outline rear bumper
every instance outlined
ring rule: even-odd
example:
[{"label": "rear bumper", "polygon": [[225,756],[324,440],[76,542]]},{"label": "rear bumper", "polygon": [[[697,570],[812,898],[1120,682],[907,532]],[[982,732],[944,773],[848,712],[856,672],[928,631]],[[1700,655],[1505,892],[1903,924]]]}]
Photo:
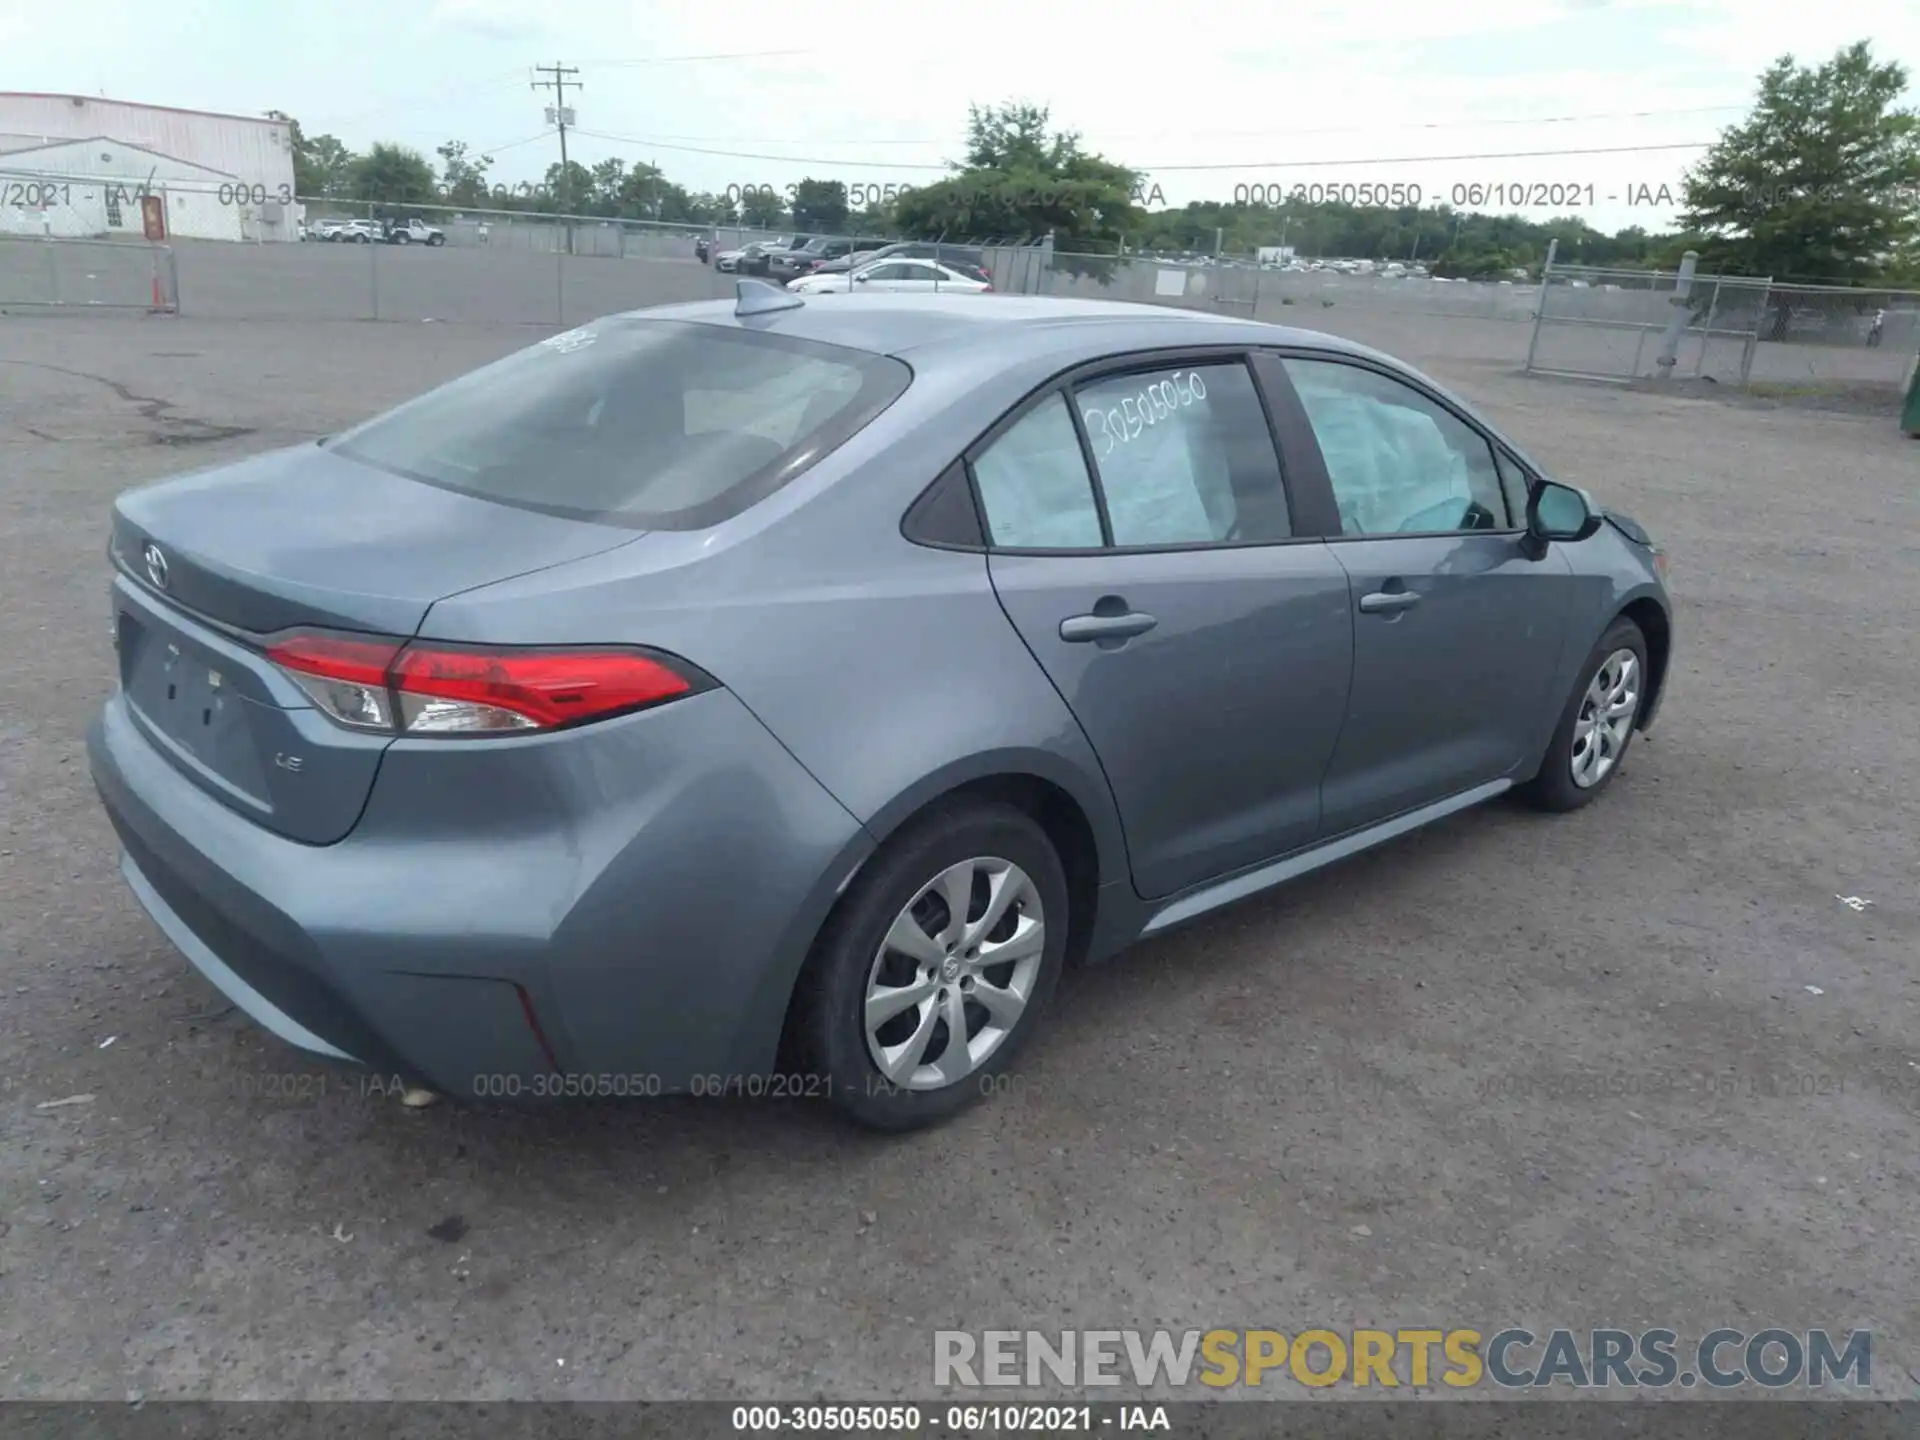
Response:
[{"label": "rear bumper", "polygon": [[716,691],[580,731],[470,745],[395,742],[355,831],[334,846],[309,846],[274,835],[206,794],[148,742],[116,695],[89,728],[92,776],[125,851],[122,874],[155,923],[209,981],[264,1028],[310,1053],[406,1077],[451,1096],[671,1093],[692,1088],[699,1076],[767,1073],[795,977],[839,889],[872,848],[864,831],[728,692]]}]

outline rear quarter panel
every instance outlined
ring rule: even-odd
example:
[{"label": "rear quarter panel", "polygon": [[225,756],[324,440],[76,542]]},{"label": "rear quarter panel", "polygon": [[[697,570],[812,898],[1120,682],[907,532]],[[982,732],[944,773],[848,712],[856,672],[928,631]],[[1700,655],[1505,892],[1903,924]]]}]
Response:
[{"label": "rear quarter panel", "polygon": [[[624,549],[441,600],[421,626],[425,637],[505,643],[639,642],[685,657],[711,673],[878,842],[937,797],[971,780],[1010,773],[1046,779],[1072,796],[1089,821],[1103,883],[1128,874],[1118,818],[1098,763],[1078,723],[1003,614],[980,553],[920,547],[901,535],[901,518],[920,493],[983,428],[1031,388],[1000,365],[999,384],[959,408],[945,402],[954,383],[915,384],[891,410],[832,456],[745,514],[704,531],[650,533]],[[805,943],[769,958],[768,985],[789,988],[806,956]],[[852,872],[827,878],[837,892]]]}]

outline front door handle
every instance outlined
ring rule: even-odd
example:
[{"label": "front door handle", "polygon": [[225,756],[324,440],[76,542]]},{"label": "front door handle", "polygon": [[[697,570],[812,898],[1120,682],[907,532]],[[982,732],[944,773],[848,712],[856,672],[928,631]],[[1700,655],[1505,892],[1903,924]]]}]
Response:
[{"label": "front door handle", "polygon": [[1060,621],[1059,634],[1063,642],[1074,643],[1125,640],[1145,633],[1158,625],[1155,617],[1138,611],[1116,614],[1086,614],[1069,617]]},{"label": "front door handle", "polygon": [[1370,614],[1397,613],[1411,608],[1420,602],[1421,596],[1416,592],[1406,590],[1373,592],[1362,596],[1357,605],[1361,612]]}]

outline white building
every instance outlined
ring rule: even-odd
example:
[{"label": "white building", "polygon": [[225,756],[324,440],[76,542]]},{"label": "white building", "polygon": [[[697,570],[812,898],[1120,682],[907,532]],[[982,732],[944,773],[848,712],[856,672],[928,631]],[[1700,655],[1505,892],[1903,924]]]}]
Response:
[{"label": "white building", "polygon": [[43,234],[141,234],[140,193],[165,191],[169,235],[244,240],[297,240],[291,125],[287,121],[125,103],[85,96],[0,92],[0,232]]},{"label": "white building", "polygon": [[60,237],[139,237],[143,232],[142,195],[155,194],[164,202],[169,237],[239,240],[249,238],[246,214],[252,194],[241,198],[235,177],[103,137],[93,137],[0,154],[0,233]]}]

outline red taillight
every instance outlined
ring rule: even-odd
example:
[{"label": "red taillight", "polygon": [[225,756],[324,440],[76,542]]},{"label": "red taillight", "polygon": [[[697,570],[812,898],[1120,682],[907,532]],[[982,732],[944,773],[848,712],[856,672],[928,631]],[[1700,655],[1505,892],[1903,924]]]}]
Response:
[{"label": "red taillight", "polygon": [[491,734],[559,728],[645,707],[692,692],[696,683],[663,659],[625,648],[502,649],[302,632],[277,639],[266,652],[333,720],[355,729],[412,734]]},{"label": "red taillight", "polygon": [[[404,649],[393,666],[390,683],[401,695],[409,730],[443,731],[480,729],[553,728],[638,708],[687,693],[691,683],[659,661],[627,650],[494,651],[423,645]],[[501,712],[503,724],[483,724],[485,711]]]}]

